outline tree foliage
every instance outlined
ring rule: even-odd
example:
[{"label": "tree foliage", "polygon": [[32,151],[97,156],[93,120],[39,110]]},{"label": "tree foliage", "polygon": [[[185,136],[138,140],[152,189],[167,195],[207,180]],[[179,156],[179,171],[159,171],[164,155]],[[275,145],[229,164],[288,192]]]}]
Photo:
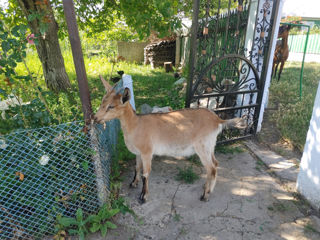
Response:
[{"label": "tree foliage", "polygon": [[[110,39],[123,40],[128,38],[128,40],[133,39],[137,36],[141,39],[148,37],[151,32],[156,32],[161,36],[168,36],[177,29],[181,27],[181,22],[182,18],[187,17],[191,18],[192,14],[192,8],[193,0],[186,0],[182,1],[176,0],[73,0],[75,5],[79,28],[85,31],[88,36],[93,36],[102,32],[110,34]],[[59,28],[59,37],[64,38],[67,34],[67,30],[64,15],[62,0],[50,0]],[[8,16],[12,24],[25,20],[21,16],[21,11],[17,4],[17,0],[9,0]],[[222,9],[228,8],[229,4],[229,0],[210,0],[210,11],[211,15],[216,13],[218,6]],[[204,16],[204,13],[207,6],[207,0],[200,0],[200,16]],[[230,0],[230,8],[236,7],[237,2],[243,2],[243,0]],[[129,36],[135,36],[132,38]]]},{"label": "tree foliage", "polygon": [[[182,18],[187,17],[191,19],[193,0],[187,0],[183,1],[175,0],[112,0],[108,1],[98,0],[76,0],[75,4],[78,17],[78,22],[81,29],[87,29],[91,33],[98,33],[107,30],[116,29],[121,25],[118,19],[123,20],[127,26],[126,30],[136,32],[141,39],[148,37],[153,32],[157,32],[160,37],[170,35],[177,29],[181,27]],[[200,0],[201,10],[200,15],[204,16],[205,9],[207,8],[209,2],[210,14],[213,15],[216,13],[219,5],[221,9],[234,8],[240,1],[242,5],[243,0],[213,0],[209,1],[205,0]],[[57,8],[58,12],[62,9]]]},{"label": "tree foliage", "polygon": [[[151,30],[157,31],[161,35],[166,35],[178,27],[180,27],[180,20],[177,14],[183,8],[184,4],[177,0],[110,0],[106,1],[102,0],[74,0],[79,28],[86,31],[90,35],[115,29],[124,30],[137,34],[142,39],[150,35]],[[53,0],[53,5],[56,11],[57,19],[62,31],[61,36],[63,36],[64,26],[65,26],[63,13],[62,0]],[[117,37],[121,36],[121,34],[117,34]]]}]

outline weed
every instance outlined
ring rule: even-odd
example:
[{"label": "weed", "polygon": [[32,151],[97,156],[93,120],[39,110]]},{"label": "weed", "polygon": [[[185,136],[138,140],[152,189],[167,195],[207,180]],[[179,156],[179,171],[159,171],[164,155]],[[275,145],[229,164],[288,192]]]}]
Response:
[{"label": "weed", "polygon": [[244,152],[244,149],[241,147],[233,145],[227,145],[223,144],[225,145],[217,145],[215,149],[215,151],[220,153],[227,154],[233,154],[240,153]]},{"label": "weed", "polygon": [[57,222],[56,229],[58,233],[58,237],[67,231],[71,235],[79,235],[79,240],[84,240],[86,235],[90,232],[95,233],[93,232],[101,231],[101,234],[103,237],[106,236],[108,229],[115,229],[117,226],[108,220],[118,213],[121,209],[110,209],[106,204],[101,207],[97,215],[89,215],[88,217],[84,218],[82,209],[80,208],[77,210],[75,218],[67,217],[57,217]]},{"label": "weed", "polygon": [[265,166],[264,162],[262,160],[258,159],[256,162],[257,165],[260,166]]},{"label": "weed", "polygon": [[122,214],[129,213],[132,215],[135,215],[134,211],[129,207],[128,206],[126,203],[124,198],[122,197],[120,197],[116,199],[111,202],[111,207],[114,209],[119,209]]},{"label": "weed", "polygon": [[278,153],[283,156],[286,156],[286,151],[284,150],[280,147],[275,147],[274,151],[277,153]]},{"label": "weed", "polygon": [[304,226],[304,232],[307,232],[316,233],[320,234],[320,232],[315,228],[314,227],[312,224],[308,223],[305,225]]},{"label": "weed", "polygon": [[144,218],[142,217],[138,218],[135,219],[139,222],[137,223],[141,226],[144,225],[145,221],[144,223]]},{"label": "weed", "polygon": [[201,166],[201,162],[198,156],[196,155],[192,155],[192,156],[187,158],[187,160],[191,162],[193,164],[197,166]]},{"label": "weed", "polygon": [[273,206],[268,206],[267,209],[271,211],[275,211],[274,210]]},{"label": "weed", "polygon": [[176,214],[173,216],[173,220],[177,222],[179,222],[181,219],[182,218],[181,215],[177,214]]},{"label": "weed", "polygon": [[266,229],[265,225],[272,222],[269,221],[265,221],[259,225],[259,228],[262,233],[264,230],[264,226]]},{"label": "weed", "polygon": [[264,162],[262,160],[258,159],[256,162],[256,164],[255,169],[259,171],[261,171],[265,166]]},{"label": "weed", "polygon": [[285,212],[289,210],[290,210],[290,206],[281,202],[275,202],[277,203],[273,203],[272,206],[268,206],[268,210],[281,212]]},{"label": "weed", "polygon": [[186,229],[182,227],[179,231],[179,235],[186,235],[187,234],[187,230]]},{"label": "weed", "polygon": [[180,181],[184,181],[186,183],[190,184],[194,183],[195,180],[199,179],[199,176],[193,171],[192,166],[190,166],[184,169],[178,168],[179,171],[177,177],[176,175],[176,180]]}]

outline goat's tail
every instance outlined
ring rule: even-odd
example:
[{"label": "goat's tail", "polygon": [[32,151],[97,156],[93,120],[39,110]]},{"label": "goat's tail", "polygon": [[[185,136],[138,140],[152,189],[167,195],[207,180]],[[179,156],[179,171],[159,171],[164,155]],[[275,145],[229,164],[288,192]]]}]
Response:
[{"label": "goat's tail", "polygon": [[227,120],[223,120],[225,121],[222,123],[223,128],[234,128],[243,129],[247,127],[247,121],[245,116],[241,118],[235,118]]}]

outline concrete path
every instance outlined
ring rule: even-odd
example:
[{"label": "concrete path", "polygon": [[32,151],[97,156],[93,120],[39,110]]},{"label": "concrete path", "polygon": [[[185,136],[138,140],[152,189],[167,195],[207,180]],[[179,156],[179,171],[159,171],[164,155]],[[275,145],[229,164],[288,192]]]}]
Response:
[{"label": "concrete path", "polygon": [[[306,216],[299,210],[303,202],[295,199],[281,183],[278,179],[269,174],[267,169],[263,162],[251,153],[246,147],[241,147],[245,150],[241,153],[229,154],[215,154],[219,163],[217,184],[209,202],[200,202],[200,197],[205,178],[205,173],[202,166],[198,166],[185,159],[176,159],[164,157],[154,159],[149,184],[150,194],[148,202],[142,205],[139,204],[137,198],[141,190],[141,182],[138,189],[129,189],[129,184],[133,177],[134,162],[124,177],[122,193],[136,214],[136,218],[129,214],[121,215],[117,218],[118,229],[110,231],[107,238],[101,238],[99,234],[91,235],[90,239],[103,239],[116,240],[133,239],[137,240],[150,239],[162,240],[185,239],[215,240],[262,239],[270,240],[277,239],[320,239],[320,220],[315,215]],[[174,180],[178,172],[178,167],[183,168],[192,164],[195,172],[201,176],[194,184],[187,184]],[[273,153],[263,152],[267,155]]]}]

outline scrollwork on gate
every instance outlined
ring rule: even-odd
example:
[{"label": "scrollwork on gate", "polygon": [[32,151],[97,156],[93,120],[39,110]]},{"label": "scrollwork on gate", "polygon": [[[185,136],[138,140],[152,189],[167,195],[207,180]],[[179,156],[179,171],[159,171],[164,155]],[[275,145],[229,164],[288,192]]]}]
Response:
[{"label": "scrollwork on gate", "polygon": [[[255,10],[251,5],[252,0],[238,0],[235,7],[234,0],[229,0],[227,9],[221,9],[221,1],[208,1],[200,1],[199,21],[196,34],[197,40],[196,57],[194,67],[189,84],[192,83],[189,92],[189,99],[190,107],[206,107],[211,109],[217,113],[222,119],[245,116],[249,127],[241,133],[229,132],[224,134],[224,141],[231,138],[255,134],[258,114],[260,108],[259,95],[262,94],[264,84],[260,78],[262,72],[264,67],[264,56],[269,46],[270,37],[270,33],[272,29],[272,20],[274,0],[257,0],[257,15],[254,29],[248,34],[248,28],[247,23],[252,15],[250,11]],[[251,52],[246,49],[251,47]],[[251,39],[251,44],[248,45]]]}]

